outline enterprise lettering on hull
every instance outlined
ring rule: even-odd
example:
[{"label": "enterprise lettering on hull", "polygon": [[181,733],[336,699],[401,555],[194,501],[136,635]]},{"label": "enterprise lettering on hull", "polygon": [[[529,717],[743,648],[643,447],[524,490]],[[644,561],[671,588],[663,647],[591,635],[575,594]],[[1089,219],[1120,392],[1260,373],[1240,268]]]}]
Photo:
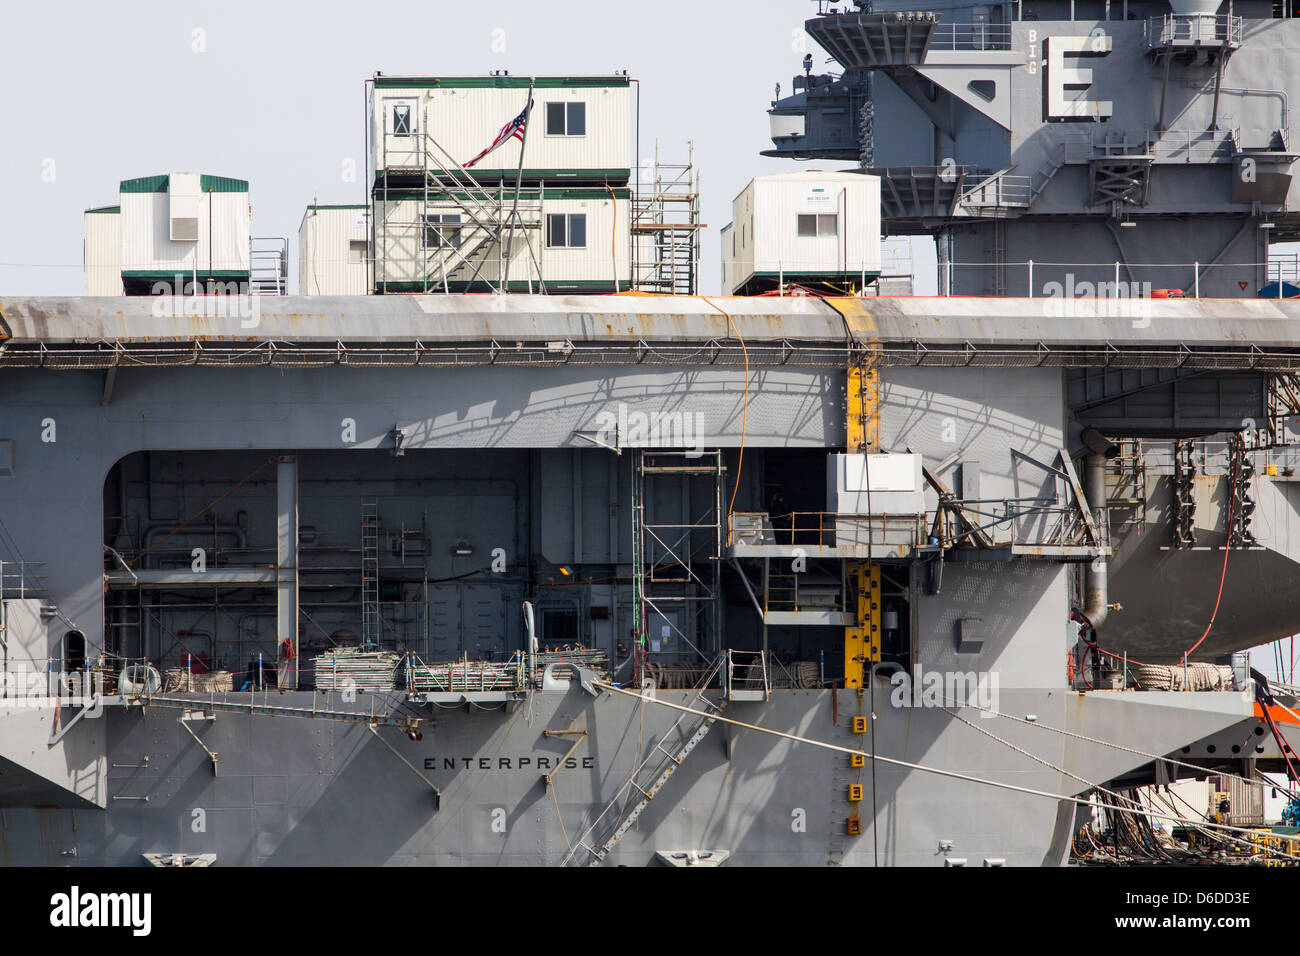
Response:
[{"label": "enterprise lettering on hull", "polygon": [[539,756],[535,757],[500,757],[429,757],[424,759],[423,765],[425,770],[511,770],[538,769],[542,770],[567,769],[595,769],[594,756],[564,758]]}]

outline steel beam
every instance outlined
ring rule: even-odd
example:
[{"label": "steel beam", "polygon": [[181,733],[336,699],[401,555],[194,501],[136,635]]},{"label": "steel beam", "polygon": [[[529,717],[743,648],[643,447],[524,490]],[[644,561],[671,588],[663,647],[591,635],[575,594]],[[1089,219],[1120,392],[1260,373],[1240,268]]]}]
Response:
[{"label": "steel beam", "polygon": [[157,570],[114,570],[105,573],[105,580],[110,586],[125,587],[137,587],[148,589],[211,588],[215,586],[241,586],[272,585],[277,581],[275,569],[269,567],[220,568],[199,572],[184,568]]},{"label": "steel beam", "polygon": [[281,688],[297,688],[299,673],[298,610],[298,581],[296,572],[298,563],[298,494],[297,461],[295,456],[279,456],[277,466],[277,558],[275,572],[276,591],[277,645],[281,668],[278,680]]}]

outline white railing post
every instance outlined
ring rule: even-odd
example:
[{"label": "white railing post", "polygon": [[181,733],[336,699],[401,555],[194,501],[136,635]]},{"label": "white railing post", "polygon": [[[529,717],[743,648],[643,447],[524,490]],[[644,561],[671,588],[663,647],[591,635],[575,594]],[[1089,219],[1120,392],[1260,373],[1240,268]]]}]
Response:
[{"label": "white railing post", "polygon": [[1035,297],[1034,292],[1034,282],[1033,278],[1034,262],[1031,258],[1028,262],[1028,297],[1032,299]]},{"label": "white railing post", "polygon": [[1194,297],[1200,299],[1199,288],[1199,261],[1194,263]]}]

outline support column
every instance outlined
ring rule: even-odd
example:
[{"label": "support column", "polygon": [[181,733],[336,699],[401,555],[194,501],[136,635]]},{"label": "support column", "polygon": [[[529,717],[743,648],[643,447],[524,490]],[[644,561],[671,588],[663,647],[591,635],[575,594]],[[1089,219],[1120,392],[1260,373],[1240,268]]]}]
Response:
[{"label": "support column", "polygon": [[881,392],[879,371],[871,360],[853,366],[849,369],[846,393],[847,417],[846,452],[850,454],[859,453],[875,453],[879,452]]},{"label": "support column", "polygon": [[846,688],[861,688],[864,684],[866,664],[879,662],[881,658],[881,566],[862,563],[852,568],[851,573],[856,584],[855,625],[845,629],[845,653],[844,668]]},{"label": "support column", "polygon": [[[849,688],[863,688],[866,663],[879,661],[881,635],[879,626],[881,574],[880,566],[863,563],[849,566],[849,574],[856,584],[855,625],[845,628],[844,665],[845,686]],[[873,360],[849,368],[846,395],[846,451],[850,454],[874,454],[880,452],[880,418],[881,398],[880,375]],[[871,527],[868,521],[867,534],[871,535]]]},{"label": "support column", "polygon": [[299,675],[299,642],[298,637],[299,599],[297,574],[299,537],[297,460],[295,456],[279,456],[277,467],[277,543],[276,578],[278,683],[281,688],[297,688]]}]

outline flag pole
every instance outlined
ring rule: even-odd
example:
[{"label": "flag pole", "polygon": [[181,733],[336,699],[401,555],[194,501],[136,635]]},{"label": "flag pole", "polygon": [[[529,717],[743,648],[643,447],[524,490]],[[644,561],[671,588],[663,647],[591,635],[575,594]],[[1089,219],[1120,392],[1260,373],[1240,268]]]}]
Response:
[{"label": "flag pole", "polygon": [[[501,291],[506,292],[508,288],[508,276],[512,261],[514,232],[522,182],[522,174],[525,150],[528,132],[531,127],[531,112],[533,105],[533,96],[535,84],[535,77],[530,77],[527,102],[525,109],[525,119],[520,151],[512,209],[507,220],[507,227],[509,231],[509,241],[506,249],[505,262],[500,275]],[[542,280],[539,273],[539,285]],[[541,227],[545,228],[544,220]]]}]

